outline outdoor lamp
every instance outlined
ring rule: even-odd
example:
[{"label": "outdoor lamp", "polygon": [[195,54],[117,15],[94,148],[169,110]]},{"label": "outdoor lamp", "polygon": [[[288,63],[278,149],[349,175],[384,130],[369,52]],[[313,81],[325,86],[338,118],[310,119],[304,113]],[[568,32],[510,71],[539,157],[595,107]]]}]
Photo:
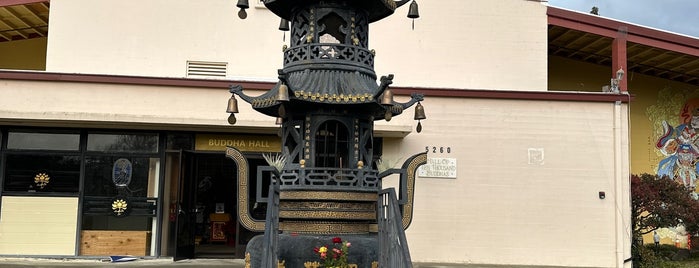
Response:
[{"label": "outdoor lamp", "polygon": [[624,74],[624,72],[622,68],[620,68],[616,73],[616,79],[619,81],[623,78]]},{"label": "outdoor lamp", "polygon": [[612,92],[619,92],[619,87],[622,77],[623,79],[624,73],[624,72],[622,68],[620,68],[616,73],[616,77],[612,78],[610,82],[611,86]]}]

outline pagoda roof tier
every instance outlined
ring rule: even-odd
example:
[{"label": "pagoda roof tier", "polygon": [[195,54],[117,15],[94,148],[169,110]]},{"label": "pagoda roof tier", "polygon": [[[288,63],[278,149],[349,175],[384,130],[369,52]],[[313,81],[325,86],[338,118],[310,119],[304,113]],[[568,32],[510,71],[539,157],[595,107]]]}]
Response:
[{"label": "pagoda roof tier", "polygon": [[375,22],[393,14],[396,8],[406,3],[407,0],[396,1],[392,0],[352,0],[350,1],[330,0],[263,0],[266,7],[278,16],[285,19],[290,20],[293,12],[297,8],[310,5],[314,5],[321,2],[328,3],[336,3],[339,5],[351,5],[366,11],[368,14],[369,22]]}]

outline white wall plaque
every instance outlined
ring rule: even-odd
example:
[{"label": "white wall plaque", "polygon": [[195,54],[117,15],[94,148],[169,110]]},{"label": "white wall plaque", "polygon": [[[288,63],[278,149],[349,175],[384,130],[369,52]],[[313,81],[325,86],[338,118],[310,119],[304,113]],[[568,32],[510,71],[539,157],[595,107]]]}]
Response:
[{"label": "white wall plaque", "polygon": [[426,164],[422,166],[418,169],[418,176],[422,177],[443,178],[451,178],[455,179],[457,176],[457,158],[428,158]]}]

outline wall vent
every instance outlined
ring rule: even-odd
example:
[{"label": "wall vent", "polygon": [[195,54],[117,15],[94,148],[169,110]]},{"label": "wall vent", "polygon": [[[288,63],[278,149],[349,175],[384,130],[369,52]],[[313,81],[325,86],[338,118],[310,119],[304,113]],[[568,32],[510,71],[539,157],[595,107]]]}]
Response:
[{"label": "wall vent", "polygon": [[187,61],[187,77],[225,77],[227,73],[227,62],[215,62],[193,61]]}]

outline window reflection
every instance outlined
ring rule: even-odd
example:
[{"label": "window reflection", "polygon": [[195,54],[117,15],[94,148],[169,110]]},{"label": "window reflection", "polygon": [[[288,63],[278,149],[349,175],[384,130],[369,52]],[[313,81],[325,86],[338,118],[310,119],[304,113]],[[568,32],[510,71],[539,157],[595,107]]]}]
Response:
[{"label": "window reflection", "polygon": [[41,133],[21,132],[8,132],[8,149],[40,150],[71,150],[75,151],[79,150],[80,135],[78,134]]},{"label": "window reflection", "polygon": [[[137,157],[109,156],[89,156],[85,158],[85,185],[84,192],[86,196],[103,196],[107,197],[119,195],[124,195],[132,197],[155,197],[157,192],[157,181],[159,166],[159,158]],[[130,172],[131,177],[127,185],[118,186],[115,182],[114,174],[115,163],[120,163],[126,160],[131,163]]]},{"label": "window reflection", "polygon": [[87,151],[114,152],[125,152],[156,153],[158,150],[158,138],[157,134],[100,134],[93,133],[88,134],[87,147]]},{"label": "window reflection", "polygon": [[41,192],[52,192],[77,193],[79,189],[80,158],[77,156],[47,155],[6,155],[6,169],[4,191]]}]

